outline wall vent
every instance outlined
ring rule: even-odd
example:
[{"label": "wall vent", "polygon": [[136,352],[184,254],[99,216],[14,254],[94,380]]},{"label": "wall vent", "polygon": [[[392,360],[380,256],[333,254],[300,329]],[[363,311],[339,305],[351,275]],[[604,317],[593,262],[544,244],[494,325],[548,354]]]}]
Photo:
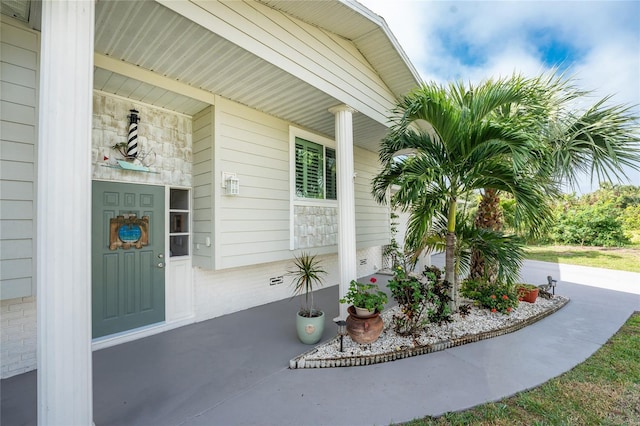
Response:
[{"label": "wall vent", "polygon": [[276,277],[271,277],[270,280],[270,286],[273,286],[283,284],[284,280],[283,281],[283,276],[278,276]]},{"label": "wall vent", "polygon": [[362,266],[367,264],[367,260],[366,258],[364,259],[360,259],[359,264]]}]

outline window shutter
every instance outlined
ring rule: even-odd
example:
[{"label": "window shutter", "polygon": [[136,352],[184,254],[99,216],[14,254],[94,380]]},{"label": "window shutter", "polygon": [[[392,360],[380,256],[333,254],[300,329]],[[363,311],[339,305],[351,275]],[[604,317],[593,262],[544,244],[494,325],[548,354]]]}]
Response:
[{"label": "window shutter", "polygon": [[296,137],[296,194],[298,197],[311,198],[323,198],[324,177],[323,168],[324,162],[322,146]]},{"label": "window shutter", "polygon": [[337,200],[337,192],[336,188],[337,174],[336,170],[337,170],[335,150],[330,148],[326,148],[326,161],[325,165],[326,187],[326,199]]},{"label": "window shutter", "polygon": [[295,179],[296,189],[295,187],[297,197],[305,197],[304,191],[305,169],[303,160],[304,154],[304,146],[300,139],[296,138],[295,149],[296,150],[295,157]]}]

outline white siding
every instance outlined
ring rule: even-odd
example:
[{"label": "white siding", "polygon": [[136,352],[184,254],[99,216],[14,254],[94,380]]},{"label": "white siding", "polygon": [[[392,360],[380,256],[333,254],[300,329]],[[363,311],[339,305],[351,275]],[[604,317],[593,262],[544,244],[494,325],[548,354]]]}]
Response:
[{"label": "white siding", "polygon": [[3,16],[0,31],[0,112],[0,298],[10,299],[35,295],[35,199],[37,119],[37,103],[39,34],[23,27],[20,23]]},{"label": "white siding", "polygon": [[[193,118],[193,239],[193,265],[208,269],[213,269],[214,247],[213,219],[214,203],[214,109],[213,105],[196,114]],[[210,244],[206,244],[208,237]]]},{"label": "white siding", "polygon": [[[276,118],[229,101],[222,100],[216,104],[214,191],[216,195],[215,206],[216,269],[221,269],[288,259],[292,256],[289,250],[289,176],[288,123]],[[240,183],[240,194],[236,196],[224,196],[221,189],[222,172],[236,173]]]},{"label": "white siding", "polygon": [[[219,97],[215,106],[194,115],[194,195],[193,212],[194,228],[194,266],[216,270],[287,260],[292,258],[290,247],[291,217],[290,184],[289,123],[274,117]],[[376,204],[371,195],[371,180],[378,171],[377,154],[357,147],[355,151],[357,244],[358,250],[389,244],[389,208]],[[234,173],[240,180],[240,194],[235,196],[226,196],[222,187],[223,173]],[[336,253],[336,245],[319,249],[319,253]],[[211,247],[206,246],[206,237],[211,238]]]},{"label": "white siding", "polygon": [[355,187],[356,238],[357,249],[361,249],[389,244],[390,238],[390,210],[388,205],[379,205],[374,199],[371,193],[372,187],[372,179],[380,170],[377,154],[354,146],[354,167],[356,172]]}]

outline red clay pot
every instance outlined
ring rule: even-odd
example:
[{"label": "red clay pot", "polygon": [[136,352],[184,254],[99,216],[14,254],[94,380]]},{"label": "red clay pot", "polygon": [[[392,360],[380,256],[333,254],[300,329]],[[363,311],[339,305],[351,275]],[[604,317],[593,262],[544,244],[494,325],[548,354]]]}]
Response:
[{"label": "red clay pot", "polygon": [[524,301],[530,303],[535,303],[539,293],[539,289],[537,288],[535,289],[529,290],[525,290],[523,289],[519,290],[519,296],[520,294],[519,300]]}]

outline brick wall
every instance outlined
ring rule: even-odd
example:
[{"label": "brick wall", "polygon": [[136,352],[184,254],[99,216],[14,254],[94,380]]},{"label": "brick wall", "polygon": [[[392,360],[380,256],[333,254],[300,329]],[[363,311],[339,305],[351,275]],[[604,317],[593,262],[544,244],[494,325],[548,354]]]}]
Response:
[{"label": "brick wall", "polygon": [[1,349],[0,353],[1,363],[1,377],[6,378],[32,370],[36,368],[36,304],[35,297],[26,297],[0,301]]}]

